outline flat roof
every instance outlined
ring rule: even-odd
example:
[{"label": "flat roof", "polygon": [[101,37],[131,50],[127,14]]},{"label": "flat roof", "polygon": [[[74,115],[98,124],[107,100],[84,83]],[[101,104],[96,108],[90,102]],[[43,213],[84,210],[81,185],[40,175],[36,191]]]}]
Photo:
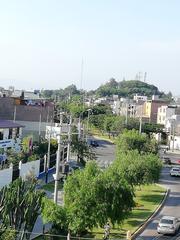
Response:
[{"label": "flat roof", "polygon": [[13,128],[24,127],[24,126],[13,121],[5,120],[1,120],[0,118],[0,128]]}]

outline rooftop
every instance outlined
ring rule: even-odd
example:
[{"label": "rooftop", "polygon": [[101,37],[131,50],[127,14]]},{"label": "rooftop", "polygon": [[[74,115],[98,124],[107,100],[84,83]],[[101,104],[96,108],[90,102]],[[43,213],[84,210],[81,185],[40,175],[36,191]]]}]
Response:
[{"label": "rooftop", "polygon": [[24,126],[12,121],[6,120],[1,120],[0,118],[0,128],[13,128],[24,127]]}]

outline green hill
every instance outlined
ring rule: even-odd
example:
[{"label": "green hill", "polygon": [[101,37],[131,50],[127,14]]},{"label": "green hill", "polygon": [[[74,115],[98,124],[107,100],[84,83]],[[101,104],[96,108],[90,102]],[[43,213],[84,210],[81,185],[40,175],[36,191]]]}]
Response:
[{"label": "green hill", "polygon": [[116,94],[120,96],[121,97],[132,97],[136,94],[140,95],[144,95],[148,97],[150,97],[153,95],[158,95],[163,98],[169,98],[169,94],[171,95],[170,93],[166,95],[164,92],[159,91],[159,89],[155,86],[151,84],[149,84],[145,82],[134,80],[125,81],[118,82],[114,79],[112,78],[106,83],[100,86],[96,91],[96,95],[101,97],[106,96],[110,96],[114,94]]}]

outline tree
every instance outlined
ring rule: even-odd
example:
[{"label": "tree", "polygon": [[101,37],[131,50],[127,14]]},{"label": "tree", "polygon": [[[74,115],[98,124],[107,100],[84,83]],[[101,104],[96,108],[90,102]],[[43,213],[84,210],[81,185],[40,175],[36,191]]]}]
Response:
[{"label": "tree", "polygon": [[52,231],[56,233],[56,232],[58,233],[60,231],[68,231],[68,223],[67,212],[65,208],[56,204],[46,197],[44,197],[42,201],[42,213],[43,223],[47,223],[51,222],[52,226]]},{"label": "tree", "polygon": [[113,225],[117,222],[121,222],[127,215],[131,209],[134,205],[132,190],[132,188],[127,184],[126,180],[122,179],[118,173],[112,169],[103,172],[97,165],[96,162],[93,161],[88,163],[83,171],[77,171],[69,177],[65,183],[64,189],[65,195],[64,197],[65,201],[65,207],[67,210],[69,225],[68,227],[72,232],[81,234],[83,232],[98,226],[100,225],[102,227],[109,219]]},{"label": "tree", "polygon": [[136,150],[132,150],[134,151],[119,152],[116,157],[116,159],[113,163],[111,168],[116,169],[117,172],[133,187],[137,185],[148,184],[153,183],[158,181],[162,165],[161,161],[160,160],[157,155],[151,154],[141,154]]},{"label": "tree", "polygon": [[0,191],[0,218],[1,220],[0,225],[0,229],[4,230],[5,229],[11,228],[17,231],[16,232],[18,239],[29,239],[35,223],[40,213],[42,196],[43,197],[45,193],[36,189],[36,184],[35,180],[31,180],[25,181],[19,178],[13,182],[8,186],[3,187]]},{"label": "tree", "polygon": [[16,238],[16,231],[13,229],[10,228],[6,229],[0,233],[0,240],[15,240]]},{"label": "tree", "polygon": [[[92,148],[90,148],[86,141],[82,139],[79,139],[78,134],[73,134],[75,135],[72,135],[71,147],[72,153],[73,151],[76,155],[77,153],[77,158],[78,162],[82,163],[84,166],[86,162],[86,160],[90,160],[95,159],[95,154],[92,150]],[[77,129],[73,130],[77,133]]]},{"label": "tree", "polygon": [[158,151],[158,146],[155,140],[150,138],[145,134],[139,134],[139,132],[133,129],[134,130],[126,130],[121,134],[119,136],[117,140],[117,152],[122,151],[127,152],[125,151],[132,150],[138,150],[139,154],[140,153],[148,152],[156,154]]}]

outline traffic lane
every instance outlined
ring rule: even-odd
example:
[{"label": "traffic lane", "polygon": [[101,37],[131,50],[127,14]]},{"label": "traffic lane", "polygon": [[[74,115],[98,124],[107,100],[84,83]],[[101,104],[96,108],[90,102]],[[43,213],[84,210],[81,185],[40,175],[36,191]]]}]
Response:
[{"label": "traffic lane", "polygon": [[156,229],[157,229],[157,225],[161,217],[165,215],[171,215],[179,218],[180,216],[180,178],[175,177],[171,177],[169,173],[170,168],[165,167],[162,171],[160,180],[160,184],[165,187],[170,189],[170,191],[169,195],[166,200],[164,206],[161,210],[158,215],[153,218],[151,222],[147,225],[146,229],[140,234],[140,237],[145,240],[148,240],[157,239],[158,236],[158,239],[172,239],[172,236],[159,236]]},{"label": "traffic lane", "polygon": [[115,159],[115,145],[112,143],[106,140],[99,139],[94,137],[89,138],[92,140],[98,141],[96,142],[100,145],[97,147],[93,147],[93,149],[96,155],[96,160],[99,166],[103,168],[109,166]]},{"label": "traffic lane", "polygon": [[180,155],[179,154],[175,154],[168,152],[165,153],[165,154],[161,151],[158,153],[160,154],[160,158],[163,159],[165,157],[171,158],[170,159],[173,164],[180,164]]}]

